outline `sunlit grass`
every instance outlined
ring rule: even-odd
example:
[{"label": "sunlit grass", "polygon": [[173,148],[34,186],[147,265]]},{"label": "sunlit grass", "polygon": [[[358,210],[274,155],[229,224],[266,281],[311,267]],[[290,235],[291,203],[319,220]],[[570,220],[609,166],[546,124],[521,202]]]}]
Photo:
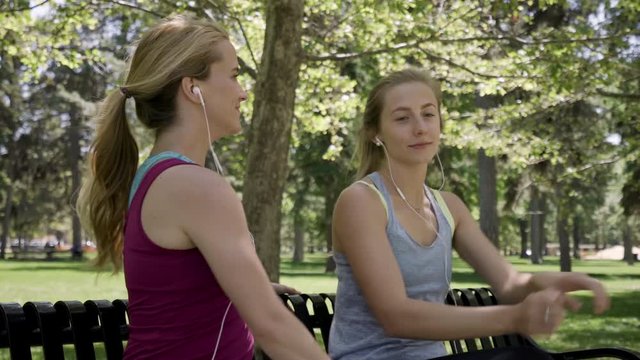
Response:
[{"label": "sunlit grass", "polygon": [[58,300],[70,300],[109,299],[126,298],[126,290],[124,284],[124,278],[122,273],[112,276],[110,272],[98,273],[86,262],[76,262],[60,260],[56,261],[19,261],[7,260],[0,262],[0,302],[6,302],[47,301],[54,302]]}]

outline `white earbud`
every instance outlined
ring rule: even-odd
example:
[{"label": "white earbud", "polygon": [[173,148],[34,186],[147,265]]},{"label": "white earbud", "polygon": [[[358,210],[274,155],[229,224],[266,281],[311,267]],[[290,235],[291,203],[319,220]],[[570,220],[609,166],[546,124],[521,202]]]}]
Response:
[{"label": "white earbud", "polygon": [[201,104],[204,105],[204,101],[201,90],[200,89],[198,86],[193,86],[192,88],[192,92],[193,94],[198,96],[199,99]]},{"label": "white earbud", "polygon": [[224,175],[224,173],[216,154],[213,148],[210,129],[209,124],[208,116],[207,115],[205,103],[203,97],[202,92],[198,86],[195,85],[190,89],[193,94],[198,96],[203,111],[204,119],[207,130],[208,141],[209,145],[210,151],[212,155],[216,169],[216,170],[220,175]]},{"label": "white earbud", "polygon": [[374,141],[373,141],[375,145],[379,147],[380,146],[382,146],[382,142],[381,141],[378,137],[379,136],[375,136]]}]

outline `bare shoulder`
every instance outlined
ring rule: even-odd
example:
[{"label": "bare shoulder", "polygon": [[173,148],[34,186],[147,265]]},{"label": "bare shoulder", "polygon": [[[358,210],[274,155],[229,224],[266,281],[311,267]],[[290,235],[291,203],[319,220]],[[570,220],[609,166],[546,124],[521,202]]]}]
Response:
[{"label": "bare shoulder", "polygon": [[[231,186],[222,176],[208,169],[197,166],[185,166],[174,166],[162,173],[162,178],[158,179],[162,191],[157,193],[162,200],[155,205],[167,208],[164,218],[176,226],[202,251],[206,251],[211,244],[211,239],[236,239],[248,236],[246,220],[240,199]],[[215,241],[219,245],[227,242],[223,241]]]},{"label": "bare shoulder", "polygon": [[451,192],[445,191],[440,191],[440,193],[447,204],[449,206],[466,206],[459,196]]},{"label": "bare shoulder", "polygon": [[451,192],[445,191],[440,191],[440,193],[456,222],[460,220],[461,216],[466,215],[469,211],[466,205],[459,196]]},{"label": "bare shoulder", "polygon": [[208,169],[199,166],[189,165],[181,165],[169,168],[161,174],[156,181],[157,185],[166,194],[167,198],[177,204],[186,205],[187,209],[191,205],[196,205],[204,203],[211,205],[228,203],[230,201],[239,203],[239,199],[231,186],[222,176]]},{"label": "bare shoulder", "polygon": [[376,193],[374,189],[360,182],[353,183],[342,191],[336,203],[336,211],[343,210],[343,209],[349,212],[345,215],[354,214],[352,210],[359,214],[365,213],[368,215],[380,215],[386,218],[386,215],[384,211],[384,205],[381,201],[380,196]]},{"label": "bare shoulder", "polygon": [[344,189],[337,200],[333,214],[333,237],[334,247],[335,251],[348,252],[348,244],[355,245],[360,243],[362,239],[370,239],[373,234],[384,234],[387,218],[385,206],[378,195],[375,190],[364,184],[357,182]]}]

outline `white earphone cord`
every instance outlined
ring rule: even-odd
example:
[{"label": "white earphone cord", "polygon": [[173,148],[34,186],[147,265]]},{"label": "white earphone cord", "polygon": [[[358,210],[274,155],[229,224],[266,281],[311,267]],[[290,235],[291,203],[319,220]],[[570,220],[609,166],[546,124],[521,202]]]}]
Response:
[{"label": "white earphone cord", "polygon": [[212,358],[212,360],[216,360],[215,359],[221,338],[225,321],[227,315],[232,303],[229,300],[229,303],[226,309],[222,319],[219,332],[214,350]]},{"label": "white earphone cord", "polygon": [[210,129],[209,124],[208,118],[204,101],[200,90],[196,93],[198,94],[203,112],[204,115],[207,132],[209,148],[213,158],[216,170],[220,175],[224,175],[223,169],[213,148]]},{"label": "white earphone cord", "polygon": [[[377,143],[382,147],[384,152],[387,159],[387,163],[390,176],[395,189],[407,207],[416,214],[419,218],[423,220],[427,226],[431,228],[436,234],[436,239],[438,238],[442,239],[439,234],[439,233],[427,219],[415,210],[413,206],[409,203],[405,196],[399,188],[394,179],[390,163],[391,161],[386,149],[385,145],[381,141]],[[450,287],[451,278],[447,278],[448,271],[447,266],[447,256],[444,256],[444,271],[445,279],[447,282],[447,293],[451,293],[450,294],[455,306],[457,306],[457,302],[454,294]],[[440,187],[439,192],[444,187],[445,181],[444,171],[438,154],[436,154],[440,167],[442,178],[442,183]]]},{"label": "white earphone cord", "polygon": [[[207,132],[209,148],[213,158],[216,170],[220,175],[224,175],[223,170],[218,159],[216,154],[213,148],[209,123],[208,118],[206,111],[206,107],[200,89],[196,87],[198,91],[194,93],[199,97],[201,106],[203,111]],[[226,318],[232,303],[233,302],[229,301],[220,324],[220,328],[218,336],[216,342],[213,354],[211,359],[215,360],[219,346]]]}]

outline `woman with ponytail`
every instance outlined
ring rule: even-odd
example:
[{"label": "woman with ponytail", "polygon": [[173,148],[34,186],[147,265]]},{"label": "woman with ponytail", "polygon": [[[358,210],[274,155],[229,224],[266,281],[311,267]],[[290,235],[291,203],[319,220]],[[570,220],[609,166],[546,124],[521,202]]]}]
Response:
[{"label": "woman with ponytail", "polygon": [[[138,43],[130,60],[123,86],[109,93],[100,105],[96,118],[97,133],[90,152],[89,177],[81,191],[77,206],[85,228],[93,234],[98,248],[97,266],[111,264],[116,272],[123,268],[129,297],[130,335],[124,359],[252,359],[254,338],[272,359],[329,359],[310,334],[282,304],[275,292],[256,254],[239,198],[221,174],[211,143],[219,138],[240,132],[240,104],[248,98],[237,80],[239,68],[235,51],[226,32],[215,23],[177,16],[164,20],[144,34]],[[137,118],[144,126],[155,132],[155,141],[150,156],[138,167],[138,147],[130,129],[125,110],[127,99],[134,100]],[[211,148],[219,173],[204,168],[206,154]]]}]

